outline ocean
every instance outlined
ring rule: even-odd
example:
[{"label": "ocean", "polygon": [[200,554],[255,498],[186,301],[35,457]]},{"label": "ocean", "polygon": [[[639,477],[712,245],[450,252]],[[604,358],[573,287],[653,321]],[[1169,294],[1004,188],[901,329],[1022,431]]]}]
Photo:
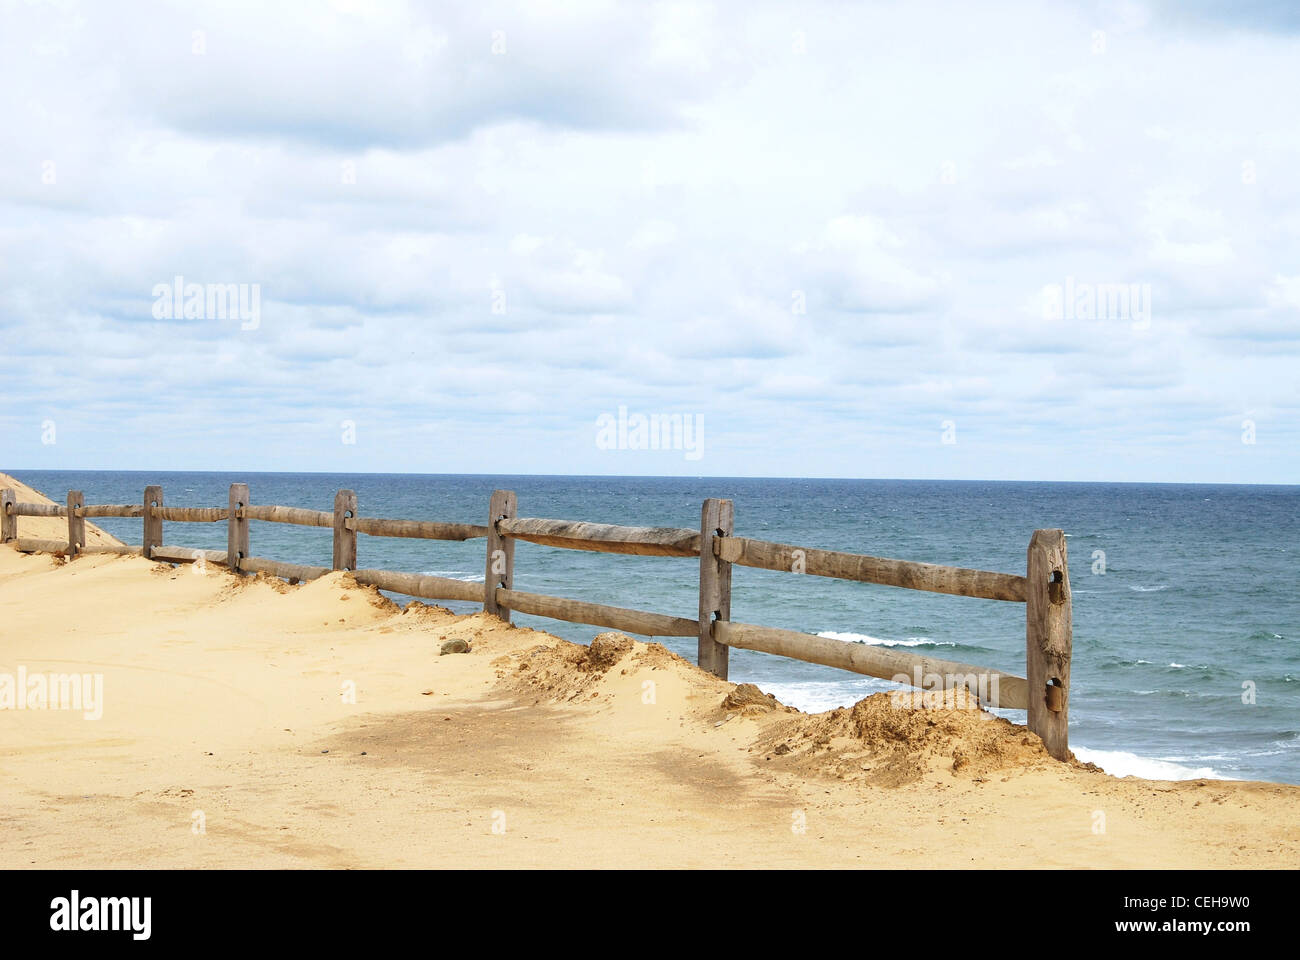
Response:
[{"label": "ocean", "polygon": [[[9,470],[61,503],[68,489],[82,489],[90,503],[138,503],[147,484],[160,483],[169,506],[225,506],[230,481],[249,482],[252,502],[331,510],[337,489],[355,489],[363,516],[485,523],[491,490],[513,489],[522,515],[635,525],[698,527],[703,498],[733,498],[737,535],[904,559],[1022,573],[1032,530],[1057,526],[1067,531],[1074,618],[1070,743],[1077,755],[1115,774],[1167,779],[1205,777],[1300,782],[1300,486],[878,480],[173,473]],[[1024,674],[1024,606],[737,567],[733,574],[732,619],[891,646]],[[516,548],[515,585],[519,589],[695,618],[698,563],[690,559],[622,556],[563,550],[520,542]],[[805,711],[826,711],[895,685],[757,652],[732,650],[730,680],[752,683]],[[358,565],[483,581],[485,543],[376,539],[360,536]],[[254,522],[251,551],[259,557],[329,566],[331,531]],[[165,543],[224,551],[225,524],[165,524]],[[587,643],[600,629],[516,614],[514,622]],[[129,544],[141,542],[140,520],[94,520]],[[661,638],[665,646],[694,661],[695,639]],[[448,602],[453,611],[472,612],[473,605]],[[1004,714],[1023,723],[1023,710]]]}]

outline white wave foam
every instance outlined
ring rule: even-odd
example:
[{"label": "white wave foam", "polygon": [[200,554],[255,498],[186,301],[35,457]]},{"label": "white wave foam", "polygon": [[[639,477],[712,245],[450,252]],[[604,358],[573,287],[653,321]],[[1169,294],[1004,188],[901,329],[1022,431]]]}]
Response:
[{"label": "white wave foam", "polygon": [[1168,589],[1168,585],[1158,585],[1149,587],[1138,585],[1130,585],[1129,589],[1136,592],[1146,593],[1147,592],[1159,592]]},{"label": "white wave foam", "polygon": [[936,641],[926,637],[909,637],[901,640],[885,639],[857,633],[829,631],[818,632],[817,636],[849,642],[853,642],[891,647],[896,646],[912,647],[925,645],[942,646],[955,646],[954,642]]},{"label": "white wave foam", "polygon": [[1176,781],[1199,779],[1235,780],[1208,767],[1191,767],[1170,761],[1143,757],[1124,751],[1095,750],[1072,745],[1071,749],[1080,761],[1094,763],[1108,774],[1118,777],[1137,777],[1142,779]]},{"label": "white wave foam", "polygon": [[782,703],[807,713],[819,713],[841,707],[849,707],[858,701],[874,693],[898,688],[898,685],[878,680],[864,678],[860,680],[836,681],[798,681],[783,683],[758,682],[764,692],[774,694]]},{"label": "white wave foam", "polygon": [[475,582],[480,583],[484,582],[485,574],[468,574],[464,571],[452,570],[445,570],[443,571],[423,571],[421,575],[428,576],[434,576],[466,582]]}]

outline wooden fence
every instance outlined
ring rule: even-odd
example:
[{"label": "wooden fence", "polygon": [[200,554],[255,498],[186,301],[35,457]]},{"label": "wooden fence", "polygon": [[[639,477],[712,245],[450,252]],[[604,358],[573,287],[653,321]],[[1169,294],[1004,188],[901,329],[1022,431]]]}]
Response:
[{"label": "wooden fence", "polygon": [[[517,498],[511,490],[492,493],[487,525],[360,517],[354,491],[338,491],[332,512],[253,504],[246,484],[232,484],[226,508],[166,507],[161,486],[148,486],[139,505],[86,505],[81,491],[70,491],[66,506],[17,502],[12,489],[0,490],[0,542],[15,541],[18,551],[77,555],[99,553],[136,555],[167,563],[203,562],[226,566],[235,574],[264,573],[299,582],[340,570],[351,571],[357,582],[413,597],[482,603],[485,611],[509,621],[512,611],[650,636],[697,637],[699,666],[725,679],[731,647],[757,650],[933,690],[963,690],[994,706],[1027,710],[1029,729],[1040,736],[1053,757],[1068,756],[1068,715],[1072,635],[1072,611],[1065,538],[1062,530],[1036,530],[1030,540],[1024,576],[891,559],[777,543],[734,535],[733,501],[706,499],[699,529],[649,528],[517,516]],[[1026,604],[1026,677],[892,649],[731,621],[731,572],[734,565]],[[568,549],[647,556],[699,558],[699,602],[696,620],[514,590],[514,543],[519,540]],[[484,586],[453,579],[357,567],[357,535],[458,541],[487,538]],[[250,520],[333,529],[332,568],[306,566],[255,557],[250,553]],[[163,544],[163,522],[227,523],[227,551],[203,551]],[[142,518],[142,546],[87,546],[86,518]],[[18,517],[67,517],[68,541],[17,538]]]}]

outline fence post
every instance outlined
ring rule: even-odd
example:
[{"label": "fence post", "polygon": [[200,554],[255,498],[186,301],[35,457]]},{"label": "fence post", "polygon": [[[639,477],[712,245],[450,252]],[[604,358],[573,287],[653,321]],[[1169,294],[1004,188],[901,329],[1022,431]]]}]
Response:
[{"label": "fence post", "polygon": [[76,512],[79,507],[84,507],[85,501],[83,491],[69,491],[67,499],[68,537],[68,546],[66,554],[69,558],[75,557],[85,545],[86,539],[86,526],[84,517],[77,517]]},{"label": "fence post", "polygon": [[155,485],[145,487],[143,502],[144,511],[143,526],[143,555],[145,559],[152,559],[152,549],[163,545],[163,521],[161,516],[155,515],[154,510],[163,508],[164,503],[163,490],[162,486]]},{"label": "fence post", "polygon": [[236,574],[240,574],[240,561],[250,555],[249,520],[241,515],[244,507],[249,505],[249,488],[247,484],[235,483],[230,485],[229,502],[227,564],[229,569]]},{"label": "fence post", "polygon": [[332,569],[336,571],[343,570],[355,570],[357,562],[357,531],[347,529],[346,521],[350,518],[355,518],[357,514],[358,502],[356,493],[351,490],[341,490],[337,493],[334,505],[333,542],[333,554]]},{"label": "fence post", "polygon": [[699,599],[698,617],[699,627],[698,663],[701,668],[725,680],[728,676],[729,647],[714,640],[712,626],[715,620],[730,621],[731,583],[731,564],[714,553],[714,536],[731,536],[734,530],[734,505],[732,500],[710,498],[704,501],[701,521]]},{"label": "fence post", "polygon": [[17,539],[17,515],[10,512],[16,503],[16,491],[12,488],[6,488],[0,491],[0,543],[8,542]]},{"label": "fence post", "polygon": [[484,612],[494,615],[506,622],[510,622],[512,611],[497,604],[496,595],[497,588],[513,589],[514,538],[502,535],[496,525],[500,519],[515,518],[517,511],[517,497],[514,491],[498,490],[491,495],[488,529],[485,577]]},{"label": "fence post", "polygon": [[1027,553],[1026,656],[1026,673],[1028,689],[1028,728],[1041,737],[1050,755],[1059,760],[1068,759],[1068,715],[1072,645],[1072,606],[1065,535],[1060,529],[1041,529],[1034,532]]}]

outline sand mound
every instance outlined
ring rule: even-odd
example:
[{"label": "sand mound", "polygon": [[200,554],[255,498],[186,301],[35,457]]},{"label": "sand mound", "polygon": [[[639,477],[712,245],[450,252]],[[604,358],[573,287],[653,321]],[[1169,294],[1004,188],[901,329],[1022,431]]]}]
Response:
[{"label": "sand mound", "polygon": [[919,780],[931,772],[946,770],[974,780],[997,771],[1053,762],[1036,735],[978,708],[911,706],[913,700],[882,693],[863,699],[850,708],[841,708],[814,716],[799,715],[769,729],[760,742],[771,757],[783,766],[807,772],[823,772],[844,780],[861,780],[877,786],[898,786]]},{"label": "sand mound", "polygon": [[[68,522],[66,518],[20,517],[17,529],[19,538],[28,538],[66,541],[68,536]],[[20,502],[51,504],[56,502],[8,474],[0,473],[0,489],[13,488]],[[87,546],[122,545],[120,541],[87,520],[86,524]]]},{"label": "sand mound", "polygon": [[[523,646],[493,660],[501,696],[527,697],[533,703],[611,702],[640,696],[648,679],[659,688],[676,687],[683,716],[704,729],[726,726],[744,743],[756,763],[773,764],[804,777],[859,781],[875,786],[902,786],[933,774],[978,779],[998,771],[1052,762],[1037,735],[975,707],[966,708],[951,699],[938,703],[888,694],[875,694],[850,707],[811,716],[785,706],[753,684],[732,685],[709,674],[656,643],[645,643],[619,633],[600,634],[586,647],[535,632],[542,643]],[[491,617],[481,625],[491,633]]]},{"label": "sand mound", "polygon": [[614,674],[622,680],[667,667],[688,684],[718,681],[656,643],[643,643],[623,634],[610,632],[595,636],[589,646],[570,643],[530,629],[528,633],[545,642],[514,651],[492,662],[506,690],[532,695],[534,704],[546,700],[560,702],[614,695],[615,688],[628,685],[608,682]]},{"label": "sand mound", "polygon": [[746,712],[765,712],[777,709],[782,706],[776,699],[774,695],[762,692],[760,688],[751,683],[743,683],[736,686],[724,699],[722,705],[724,709]]},{"label": "sand mound", "polygon": [[594,638],[587,649],[585,657],[579,664],[579,668],[585,672],[593,672],[604,673],[619,663],[628,653],[632,652],[635,642],[628,636],[615,633],[605,633]]}]

